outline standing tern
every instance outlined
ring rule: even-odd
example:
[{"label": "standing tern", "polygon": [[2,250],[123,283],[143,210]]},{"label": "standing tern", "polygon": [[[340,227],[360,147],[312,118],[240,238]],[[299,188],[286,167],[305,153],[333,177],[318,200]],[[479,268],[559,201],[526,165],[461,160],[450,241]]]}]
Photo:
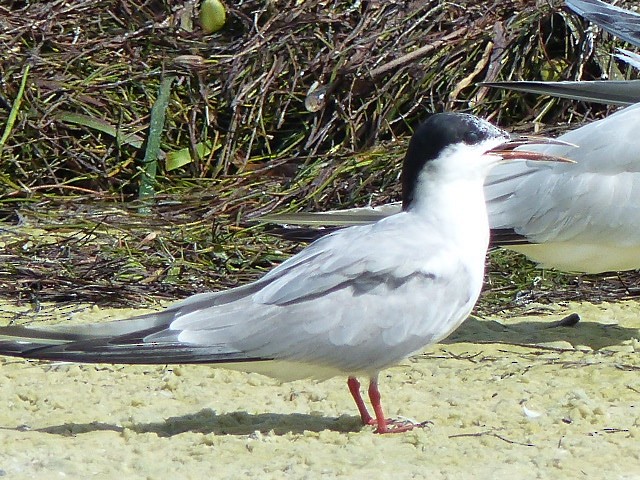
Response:
[{"label": "standing tern", "polygon": [[[322,238],[253,283],[226,291],[194,295],[160,312],[102,324],[32,328],[12,325],[0,328],[0,354],[34,359],[81,362],[142,364],[205,363],[223,367],[262,373],[285,380],[309,377],[321,379],[344,374],[364,424],[376,425],[376,433],[409,431],[414,425],[387,421],[382,410],[378,385],[379,371],[448,336],[470,313],[480,293],[489,234],[482,185],[491,165],[516,158],[563,161],[543,154],[512,151],[512,147],[541,140],[511,140],[507,133],[469,114],[434,114],[414,133],[403,166],[403,212],[370,225],[348,228]],[[375,415],[369,413],[361,395],[357,376],[369,377],[368,393]]]},{"label": "standing tern", "polygon": [[[485,192],[490,226],[492,230],[491,244],[515,250],[526,255],[541,266],[569,272],[597,273],[638,269],[640,265],[640,136],[638,129],[640,122],[640,102],[615,113],[604,119],[593,122],[557,137],[566,145],[539,145],[526,148],[541,153],[565,157],[577,162],[569,168],[563,163],[538,163],[534,165],[512,162],[498,165],[492,169],[485,182]],[[306,212],[266,216],[263,220],[292,225],[335,225],[339,226],[368,223],[398,212],[402,209],[398,203],[372,208],[368,207],[340,211],[312,213]],[[311,239],[322,233],[306,229],[293,229],[288,234],[285,228],[284,235],[290,238]]]}]

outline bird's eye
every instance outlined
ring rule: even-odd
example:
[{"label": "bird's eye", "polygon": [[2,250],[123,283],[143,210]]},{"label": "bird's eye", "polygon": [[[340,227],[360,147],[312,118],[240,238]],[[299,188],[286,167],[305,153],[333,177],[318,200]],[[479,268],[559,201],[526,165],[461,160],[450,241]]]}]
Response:
[{"label": "bird's eye", "polygon": [[478,133],[476,132],[468,132],[464,135],[463,142],[469,145],[473,145],[479,142],[480,138]]}]

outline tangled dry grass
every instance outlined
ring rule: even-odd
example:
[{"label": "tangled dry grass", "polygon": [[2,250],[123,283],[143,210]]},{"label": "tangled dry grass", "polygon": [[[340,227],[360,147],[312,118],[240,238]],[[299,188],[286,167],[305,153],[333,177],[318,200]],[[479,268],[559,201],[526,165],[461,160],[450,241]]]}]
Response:
[{"label": "tangled dry grass", "polygon": [[[330,209],[398,199],[399,161],[408,132],[427,112],[446,110],[470,111],[509,127],[532,123],[546,130],[608,113],[604,107],[487,89],[477,82],[512,79],[589,79],[627,74],[609,56],[615,42],[561,8],[560,1],[510,0],[445,2],[435,1],[242,0],[228,3],[227,25],[218,33],[205,36],[196,22],[196,1],[124,0],[56,0],[38,2],[8,1],[0,7],[0,125],[7,125],[0,146],[0,207],[3,247],[0,283],[4,296],[29,300],[85,300],[102,303],[140,302],[149,295],[173,297],[203,289],[227,286],[255,276],[296,247],[257,234],[259,227],[247,226],[246,220],[272,209]],[[173,78],[162,134],[154,203],[149,213],[139,214],[138,188],[145,171],[144,148],[149,139],[150,112],[163,79]],[[523,289],[537,274],[524,279],[496,272],[496,291]],[[574,278],[551,274],[543,285],[574,287]],[[516,261],[507,256],[500,268]]]}]

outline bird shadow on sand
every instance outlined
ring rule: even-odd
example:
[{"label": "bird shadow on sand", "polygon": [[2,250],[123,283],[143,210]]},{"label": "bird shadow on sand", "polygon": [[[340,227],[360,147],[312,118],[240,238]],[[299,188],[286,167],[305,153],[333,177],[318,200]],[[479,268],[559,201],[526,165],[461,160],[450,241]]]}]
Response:
[{"label": "bird shadow on sand", "polygon": [[567,342],[574,347],[580,347],[587,346],[594,350],[621,345],[633,338],[637,338],[640,333],[639,328],[629,328],[614,324],[606,324],[595,322],[581,321],[572,326],[559,326],[557,322],[546,322],[539,320],[525,320],[503,323],[493,320],[485,320],[469,317],[460,327],[441,343],[445,344],[462,343],[494,343],[536,347],[557,342]]},{"label": "bird shadow on sand", "polygon": [[[100,431],[123,433],[125,429],[139,434],[154,433],[160,437],[170,437],[189,432],[222,435],[250,435],[257,431],[265,433],[273,431],[276,435],[299,434],[306,432],[319,432],[327,430],[339,432],[356,432],[364,429],[358,416],[325,417],[320,415],[267,413],[253,414],[242,411],[218,414],[213,409],[205,408],[196,413],[168,418],[157,422],[128,424],[126,428],[120,425],[97,422],[85,423],[68,423],[36,429],[25,427],[0,427],[0,429],[23,431],[34,431],[63,436],[69,436]],[[508,320],[503,323],[493,320],[486,320],[470,317],[452,335],[441,343],[446,344],[464,343],[477,344],[508,344],[542,349],[555,342],[566,342],[576,348],[587,346],[594,350],[622,345],[640,335],[639,329],[595,322],[581,321],[572,326],[552,321],[546,322],[538,317],[531,320]]]},{"label": "bird shadow on sand", "polygon": [[[223,435],[248,435],[258,431],[264,433],[273,431],[277,435],[283,435],[288,433],[301,434],[305,432],[319,432],[327,430],[339,432],[356,432],[364,428],[359,417],[344,415],[340,417],[326,417],[318,415],[300,414],[278,414],[272,413],[252,414],[242,411],[220,414],[209,408],[205,408],[196,413],[173,417],[158,422],[144,423],[135,423],[127,425],[126,429],[139,434],[154,433],[161,437],[169,437],[189,432],[196,433]],[[29,430],[56,435],[69,436],[99,431],[110,431],[122,433],[126,430],[123,426],[97,422],[89,423],[68,423]],[[16,430],[27,430],[22,428]]]}]

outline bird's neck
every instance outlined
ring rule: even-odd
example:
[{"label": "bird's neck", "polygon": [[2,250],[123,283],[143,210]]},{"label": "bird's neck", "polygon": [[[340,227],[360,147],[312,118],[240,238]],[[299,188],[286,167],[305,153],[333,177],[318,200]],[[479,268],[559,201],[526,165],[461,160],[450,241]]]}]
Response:
[{"label": "bird's neck", "polygon": [[489,228],[482,181],[478,179],[456,180],[444,182],[424,182],[419,186],[413,201],[407,210],[418,219],[423,219],[442,232],[443,236],[450,242],[458,244],[462,249],[484,257],[489,242]]}]

